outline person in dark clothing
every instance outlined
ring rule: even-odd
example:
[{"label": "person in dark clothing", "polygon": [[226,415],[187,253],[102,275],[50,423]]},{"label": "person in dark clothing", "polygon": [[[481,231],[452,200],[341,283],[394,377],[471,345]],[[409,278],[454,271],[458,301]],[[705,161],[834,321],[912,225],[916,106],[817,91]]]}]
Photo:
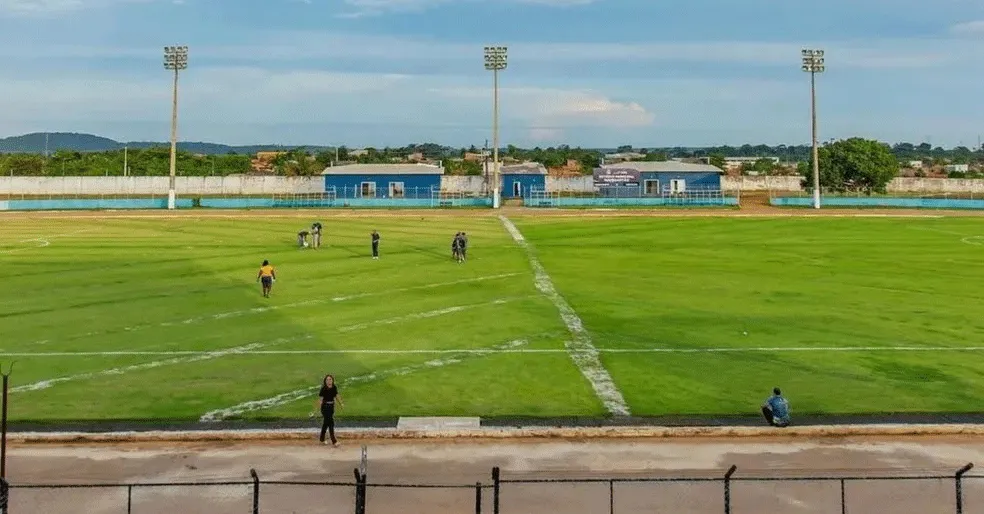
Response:
[{"label": "person in dark clothing", "polygon": [[459,249],[460,261],[463,262],[466,260],[467,242],[468,244],[466,233],[462,232],[461,231],[459,245]]},{"label": "person in dark clothing", "polygon": [[300,248],[306,248],[308,245],[307,241],[307,237],[310,233],[306,230],[301,230],[303,231],[298,232],[298,244]]},{"label": "person in dark clothing", "polygon": [[337,402],[340,408],[343,406],[342,399],[335,384],[333,375],[328,374],[324,377],[319,394],[319,398],[316,404],[323,418],[319,439],[322,444],[328,444],[325,438],[327,432],[330,437],[331,444],[334,446],[339,446],[334,431],[334,423],[335,403]]},{"label": "person in dark clothing", "polygon": [[460,255],[459,251],[460,247],[460,240],[461,232],[457,232],[452,241],[452,256],[455,261],[460,262]]},{"label": "person in dark clothing", "polygon": [[372,249],[372,255],[374,260],[378,260],[379,256],[379,246],[380,236],[376,230],[374,230],[371,235]]},{"label": "person in dark clothing", "polygon": [[312,224],[311,230],[312,240],[311,246],[316,249],[320,248],[321,244],[322,230],[322,225],[319,221]]}]

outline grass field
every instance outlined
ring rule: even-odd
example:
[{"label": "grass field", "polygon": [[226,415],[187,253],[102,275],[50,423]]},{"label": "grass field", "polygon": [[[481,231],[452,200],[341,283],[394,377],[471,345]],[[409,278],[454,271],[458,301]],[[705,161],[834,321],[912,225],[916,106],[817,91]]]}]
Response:
[{"label": "grass field", "polygon": [[[320,376],[330,371],[340,380],[346,404],[339,417],[431,415],[522,416],[606,416],[606,408],[565,348],[572,336],[554,301],[537,290],[529,257],[494,216],[323,218],[327,246],[317,251],[296,249],[294,234],[316,218],[169,219],[5,218],[0,226],[0,258],[6,273],[0,305],[0,362],[15,360],[10,418],[22,421],[265,418],[304,418],[311,410]],[[581,320],[606,369],[634,415],[753,413],[774,384],[784,386],[795,413],[984,412],[984,315],[984,226],[976,219],[922,219],[556,218],[514,217],[514,221],[557,290]],[[261,260],[270,258],[279,275],[271,299],[262,299],[255,278]],[[459,266],[450,259],[450,237],[460,229],[470,234],[469,262]],[[381,260],[369,259],[369,232],[377,228],[382,235]]]}]

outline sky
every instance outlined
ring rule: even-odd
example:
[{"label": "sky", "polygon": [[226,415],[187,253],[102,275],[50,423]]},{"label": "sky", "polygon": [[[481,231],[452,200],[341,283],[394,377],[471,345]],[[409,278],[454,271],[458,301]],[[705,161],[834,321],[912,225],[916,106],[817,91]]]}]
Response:
[{"label": "sky", "polygon": [[91,132],[121,141],[143,140],[166,141],[170,136],[172,76],[163,68],[163,45],[189,45],[190,64],[179,76],[179,140],[237,144],[388,146],[430,142],[456,146],[481,146],[492,139],[492,73],[484,69],[483,46],[507,45],[509,66],[500,73],[500,143],[523,146],[648,147],[810,143],[810,75],[800,70],[802,48],[823,48],[828,69],[816,76],[820,141],[859,136],[887,141],[975,147],[984,131],[984,3],[979,0],[565,0],[0,0],[0,136],[49,131]]}]

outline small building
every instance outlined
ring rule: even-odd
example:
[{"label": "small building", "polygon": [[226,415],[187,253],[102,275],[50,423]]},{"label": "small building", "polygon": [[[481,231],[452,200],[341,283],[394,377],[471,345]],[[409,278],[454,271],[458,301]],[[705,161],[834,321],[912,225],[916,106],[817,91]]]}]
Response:
[{"label": "small building", "polygon": [[548,171],[542,164],[534,162],[524,162],[524,163],[500,166],[501,190],[501,198],[521,198],[527,196],[531,190],[543,191],[546,187],[546,178]]},{"label": "small building", "polygon": [[922,160],[911,160],[907,162],[907,167],[913,169],[921,169],[925,166]]},{"label": "small building", "polygon": [[[712,165],[665,161],[658,162],[638,161],[603,165],[595,170],[596,187],[601,187],[607,184],[599,184],[599,177],[612,176],[614,181],[620,182],[624,185],[637,185],[645,195],[678,194],[696,190],[711,191],[720,191],[722,170]],[[609,185],[620,185],[613,182]]]},{"label": "small building", "polygon": [[950,164],[944,166],[944,170],[949,173],[950,172],[969,172],[969,164]]},{"label": "small building", "polygon": [[323,172],[326,193],[333,191],[338,198],[429,198],[432,191],[439,190],[444,169],[440,166],[425,164],[351,164],[326,168]]}]

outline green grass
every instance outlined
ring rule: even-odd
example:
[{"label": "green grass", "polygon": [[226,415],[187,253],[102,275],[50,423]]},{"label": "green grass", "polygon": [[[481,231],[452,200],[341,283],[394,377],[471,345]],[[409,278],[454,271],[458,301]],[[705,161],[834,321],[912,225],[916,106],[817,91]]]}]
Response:
[{"label": "green grass", "polygon": [[[344,416],[466,415],[487,416],[604,416],[589,384],[562,350],[569,335],[553,304],[537,292],[527,257],[492,216],[324,219],[327,248],[298,251],[293,235],[312,220],[246,217],[239,219],[4,219],[0,229],[0,259],[5,269],[5,293],[0,299],[0,361],[16,359],[12,387],[69,377],[46,388],[11,393],[11,419],[23,421],[195,419],[210,411],[316,386],[323,373],[334,373],[339,380],[363,377],[343,387]],[[983,226],[975,219],[530,218],[514,219],[562,294],[580,316],[597,347],[605,349],[694,349],[984,346],[982,239]],[[745,351],[678,353],[603,353],[601,359],[636,415],[752,413],[774,384],[785,388],[797,413],[984,412],[982,352],[920,352]],[[248,346],[255,350],[407,350],[403,353],[235,354],[197,360],[191,355],[9,356],[13,353],[139,351],[220,351]],[[312,409],[312,395],[242,415],[248,418],[300,418]],[[490,349],[518,340],[553,353],[423,354],[419,350]],[[262,259],[270,259],[279,272],[272,299],[262,299],[254,277]],[[469,263],[457,265],[448,257],[451,234],[467,230],[471,243]],[[382,234],[382,259],[369,260],[368,233],[375,228]]]}]

